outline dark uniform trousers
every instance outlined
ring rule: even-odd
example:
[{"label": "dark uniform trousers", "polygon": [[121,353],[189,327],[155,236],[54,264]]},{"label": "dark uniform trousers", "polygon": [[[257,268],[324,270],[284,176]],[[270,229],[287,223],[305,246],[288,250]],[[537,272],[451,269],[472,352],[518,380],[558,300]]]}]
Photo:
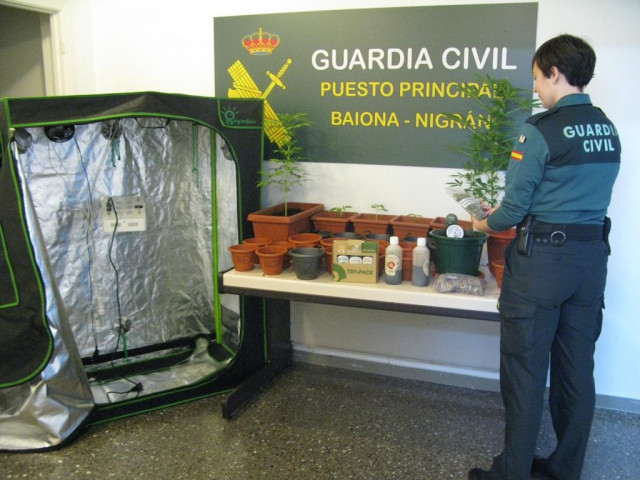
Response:
[{"label": "dark uniform trousers", "polygon": [[505,273],[499,303],[501,318],[501,355],[500,378],[505,414],[505,450],[494,459],[492,472],[497,478],[512,480],[529,480],[541,419],[548,370],[550,367],[550,388],[549,405],[558,446],[548,459],[548,471],[561,480],[571,480],[580,478],[595,405],[595,389],[593,376],[595,343],[601,332],[603,300],[607,269],[608,252],[606,244],[599,240],[587,241],[567,241],[561,246],[534,244],[530,256],[524,256],[518,253],[514,242],[507,248]]}]

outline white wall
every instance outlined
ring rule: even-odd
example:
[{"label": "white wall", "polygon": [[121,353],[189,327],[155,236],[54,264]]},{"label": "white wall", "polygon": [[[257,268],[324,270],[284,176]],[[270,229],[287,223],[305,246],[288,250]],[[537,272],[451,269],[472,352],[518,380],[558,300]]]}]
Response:
[{"label": "white wall", "polygon": [[[147,0],[40,0],[36,3],[63,5],[60,15],[64,41],[65,93],[74,94],[151,90],[210,96],[214,94],[213,49],[213,17],[250,14],[327,9],[415,6],[455,3],[432,0],[413,1],[373,0],[332,0],[318,1],[283,0],[270,4],[254,1],[234,2]],[[619,128],[623,146],[623,161],[610,212],[614,223],[604,327],[597,349],[596,387],[600,395],[640,400],[640,329],[637,324],[639,260],[635,239],[640,236],[640,223],[635,221],[640,180],[639,108],[635,85],[640,70],[640,4],[635,0],[539,0],[538,43],[565,31],[588,39],[598,54],[596,76],[587,90],[596,104],[602,107]],[[292,335],[298,348],[401,365],[407,362],[420,368],[498,378],[498,325],[485,322],[364,311],[315,305],[295,304]],[[302,201],[320,201],[329,206],[349,204],[359,211],[368,211],[369,205],[382,201],[392,213],[417,213],[431,217],[453,211],[462,215],[443,194],[442,189],[451,171],[445,169],[325,164],[308,165],[315,181],[294,197]],[[357,174],[364,188],[354,191],[341,187],[352,172]],[[280,201],[268,194],[266,201]]]}]

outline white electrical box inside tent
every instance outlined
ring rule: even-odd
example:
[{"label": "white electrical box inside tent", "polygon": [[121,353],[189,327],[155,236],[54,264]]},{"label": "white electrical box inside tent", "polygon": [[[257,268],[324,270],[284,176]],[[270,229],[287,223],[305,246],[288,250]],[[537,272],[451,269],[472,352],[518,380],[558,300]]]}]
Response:
[{"label": "white electrical box inside tent", "polygon": [[141,197],[137,196],[122,196],[120,197],[108,197],[103,200],[102,205],[103,231],[108,232],[113,232],[115,228],[117,232],[125,232],[146,231],[146,209],[145,204]]}]

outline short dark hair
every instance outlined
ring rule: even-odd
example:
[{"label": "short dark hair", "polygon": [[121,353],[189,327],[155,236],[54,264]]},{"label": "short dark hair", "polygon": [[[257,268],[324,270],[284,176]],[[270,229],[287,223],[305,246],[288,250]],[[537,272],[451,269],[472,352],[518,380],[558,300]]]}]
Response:
[{"label": "short dark hair", "polygon": [[596,55],[593,49],[587,42],[580,38],[567,34],[563,34],[548,40],[539,47],[533,56],[532,67],[535,63],[546,77],[551,77],[551,69],[555,66],[567,79],[571,85],[583,88],[588,84],[593,76],[596,60]]}]

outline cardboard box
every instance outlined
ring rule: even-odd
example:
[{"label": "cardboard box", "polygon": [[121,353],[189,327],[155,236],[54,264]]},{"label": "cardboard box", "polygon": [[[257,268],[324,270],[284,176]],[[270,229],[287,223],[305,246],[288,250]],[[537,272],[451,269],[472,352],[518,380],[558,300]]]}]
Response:
[{"label": "cardboard box", "polygon": [[333,243],[333,281],[340,282],[369,283],[377,283],[378,277],[378,242],[352,239],[336,240]]}]

